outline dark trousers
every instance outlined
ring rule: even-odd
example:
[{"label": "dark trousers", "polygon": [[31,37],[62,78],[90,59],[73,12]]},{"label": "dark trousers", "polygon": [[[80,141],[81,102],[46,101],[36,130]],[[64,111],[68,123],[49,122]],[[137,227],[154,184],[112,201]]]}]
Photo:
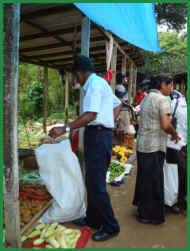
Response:
[{"label": "dark trousers", "polygon": [[88,127],[85,129],[84,140],[85,163],[86,173],[87,201],[87,220],[89,225],[93,225],[97,227],[103,227],[104,230],[111,233],[119,230],[119,226],[117,221],[115,218],[108,193],[106,189],[106,175],[109,165],[111,159],[112,149],[112,130],[105,129],[96,127]]},{"label": "dark trousers", "polygon": [[136,185],[134,199],[133,204],[138,207],[138,212],[140,217],[144,219],[163,221],[165,219],[164,204],[164,182],[163,169],[165,154],[162,152],[145,153],[137,152],[137,172]]}]

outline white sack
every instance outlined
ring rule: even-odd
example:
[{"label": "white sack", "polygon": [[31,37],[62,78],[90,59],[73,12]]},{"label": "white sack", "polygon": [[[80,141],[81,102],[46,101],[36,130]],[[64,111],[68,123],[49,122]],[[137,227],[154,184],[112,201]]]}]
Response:
[{"label": "white sack", "polygon": [[39,166],[39,170],[40,174],[46,185],[47,189],[54,199],[55,200],[53,204],[46,212],[42,217],[40,221],[45,223],[54,222],[52,221],[64,222],[80,218],[85,216],[85,208],[84,204],[85,194],[85,188],[79,162],[76,156],[72,151],[70,142],[68,139],[56,144],[44,144],[37,148],[35,152],[37,161]]}]

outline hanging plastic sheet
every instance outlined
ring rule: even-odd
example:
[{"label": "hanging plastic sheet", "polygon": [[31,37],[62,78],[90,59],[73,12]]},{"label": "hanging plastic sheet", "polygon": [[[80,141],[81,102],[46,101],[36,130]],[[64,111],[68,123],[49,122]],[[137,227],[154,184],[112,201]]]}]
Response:
[{"label": "hanging plastic sheet", "polygon": [[122,39],[136,46],[148,51],[156,52],[160,52],[161,50],[159,46],[157,28],[157,24],[154,9],[154,4],[150,3],[78,3],[74,5],[78,8],[88,17],[94,22],[117,36]]}]

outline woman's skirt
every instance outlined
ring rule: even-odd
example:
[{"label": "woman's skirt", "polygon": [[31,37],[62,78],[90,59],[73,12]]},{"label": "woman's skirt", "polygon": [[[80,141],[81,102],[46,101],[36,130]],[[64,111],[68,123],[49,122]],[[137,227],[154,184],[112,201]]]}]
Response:
[{"label": "woman's skirt", "polygon": [[133,204],[138,207],[139,217],[143,219],[149,220],[160,221],[164,221],[165,216],[164,209],[164,183],[163,168],[165,156],[165,153],[158,151],[160,152],[146,153],[137,152],[137,170],[136,185],[134,199]]}]

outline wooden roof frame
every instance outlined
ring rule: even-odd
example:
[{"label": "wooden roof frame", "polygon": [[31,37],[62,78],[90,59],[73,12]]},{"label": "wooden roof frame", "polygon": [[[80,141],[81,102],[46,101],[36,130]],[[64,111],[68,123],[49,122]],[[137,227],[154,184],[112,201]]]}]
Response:
[{"label": "wooden roof frame", "polygon": [[[48,25],[46,26],[42,24],[43,18],[51,17],[53,23],[55,15],[60,14],[61,18],[65,14],[71,15],[75,16],[76,12],[78,19],[85,17],[73,4],[55,4],[49,5],[46,8],[39,4],[39,10],[36,6],[35,9],[30,11],[32,4],[26,5],[22,5],[21,12],[21,24],[35,29],[35,32],[27,34],[26,30],[21,27],[20,42],[21,45],[20,50],[20,61],[22,62],[35,64],[49,67],[54,68],[59,70],[61,67],[65,67],[65,64],[57,66],[56,61],[52,58],[59,57],[58,61],[62,62],[61,61],[61,57],[65,62],[65,57],[73,59],[74,55],[79,54],[81,45],[80,42],[81,24],[81,20],[78,20],[75,25],[68,25],[57,28],[49,29]],[[106,56],[105,45],[105,41],[110,39],[110,33],[99,26],[93,23],[91,25],[90,54],[94,59],[95,63],[98,55],[98,52],[100,49],[100,53],[105,50],[105,58]],[[139,49],[136,47],[114,36],[114,44],[116,45],[119,52],[120,53],[126,56],[129,61],[133,61],[135,65],[142,65],[144,62]],[[75,49],[74,46],[73,41],[64,38],[64,36],[68,36],[72,37],[75,31],[78,35],[78,39],[77,37],[75,43]],[[56,42],[47,43],[47,40],[51,38]],[[45,39],[43,44],[38,43],[39,39]],[[66,68],[69,70],[70,65]],[[100,43],[101,45],[97,44]],[[101,65],[104,66],[105,64]]]}]

